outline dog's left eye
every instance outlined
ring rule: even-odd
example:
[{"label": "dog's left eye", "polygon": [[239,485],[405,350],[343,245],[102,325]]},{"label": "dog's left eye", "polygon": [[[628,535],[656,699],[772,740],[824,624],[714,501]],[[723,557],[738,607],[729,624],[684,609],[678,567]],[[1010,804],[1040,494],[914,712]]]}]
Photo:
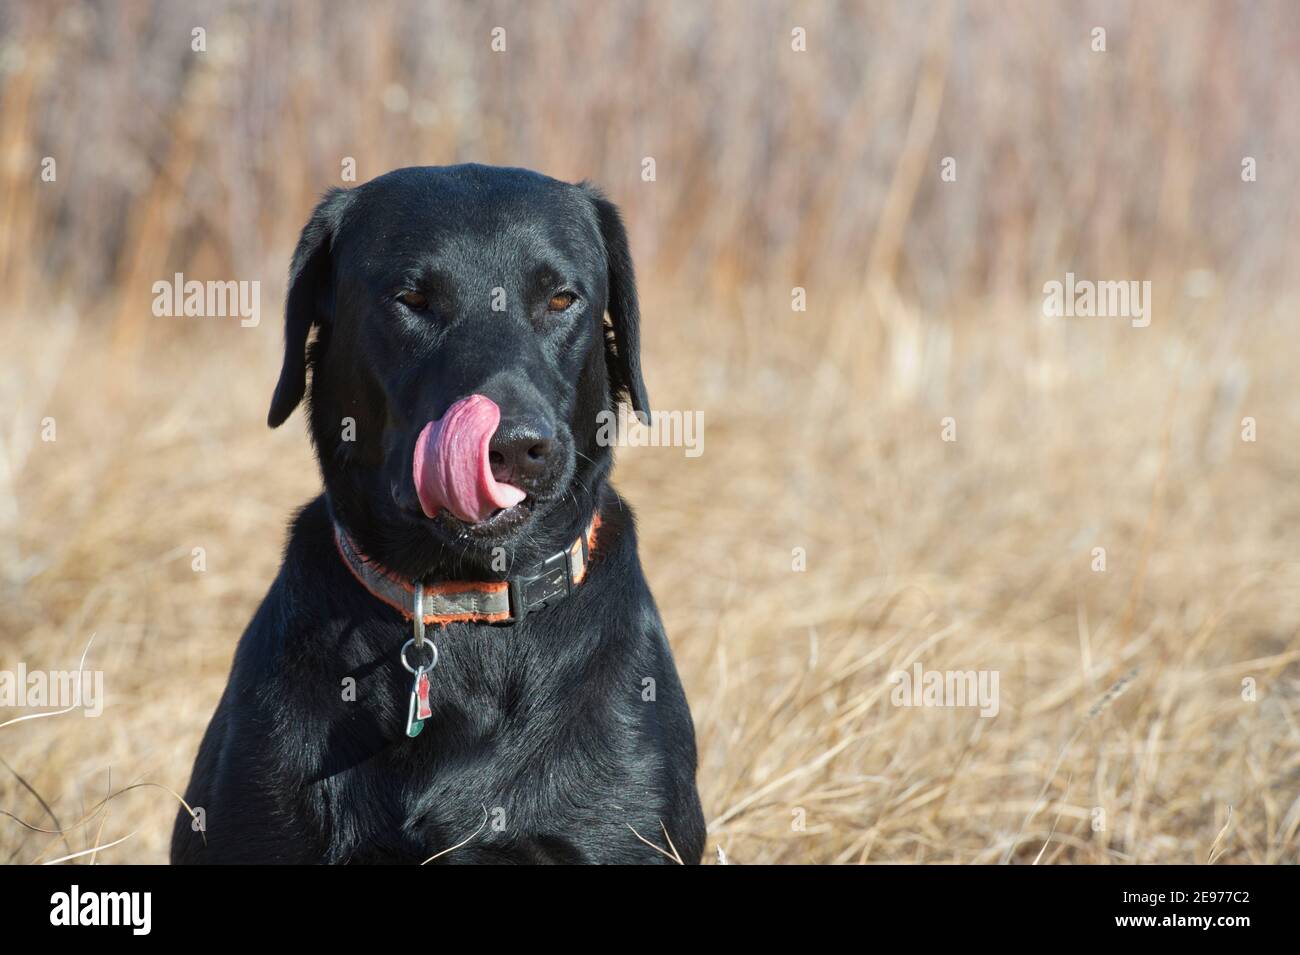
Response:
[{"label": "dog's left eye", "polygon": [[408,307],[414,310],[423,310],[427,308],[429,303],[427,297],[418,291],[409,290],[402,293],[398,296],[398,300]]},{"label": "dog's left eye", "polygon": [[547,308],[549,312],[562,312],[571,307],[576,300],[576,295],[570,292],[565,291],[554,294],[548,301]]}]

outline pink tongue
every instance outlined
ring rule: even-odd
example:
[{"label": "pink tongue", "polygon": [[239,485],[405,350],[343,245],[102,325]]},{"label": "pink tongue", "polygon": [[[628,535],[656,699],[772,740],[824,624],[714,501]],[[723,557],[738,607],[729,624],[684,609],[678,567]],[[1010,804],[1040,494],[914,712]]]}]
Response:
[{"label": "pink tongue", "polygon": [[489,444],[500,422],[500,409],[490,398],[475,394],[454,403],[441,418],[426,425],[417,439],[413,462],[413,477],[422,510],[431,518],[444,508],[463,521],[471,523],[482,521],[498,509],[508,508],[522,501],[527,493],[512,485],[497,482],[492,474],[489,456]]}]

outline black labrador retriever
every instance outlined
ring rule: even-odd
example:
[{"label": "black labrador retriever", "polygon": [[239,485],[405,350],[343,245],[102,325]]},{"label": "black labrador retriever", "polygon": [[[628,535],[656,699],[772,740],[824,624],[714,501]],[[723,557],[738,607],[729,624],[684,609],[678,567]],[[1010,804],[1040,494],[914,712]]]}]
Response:
[{"label": "black labrador retriever", "polygon": [[196,813],[179,812],[170,849],[173,863],[667,862],[699,862],[706,833],[695,782],[696,750],[692,720],[655,604],[640,565],[631,510],[608,484],[613,455],[600,425],[621,397],[639,413],[650,409],[639,362],[639,307],[627,237],[616,208],[597,190],[518,169],[468,166],[402,169],[323,198],[302,233],[290,269],[283,368],[268,413],[272,428],[284,423],[307,391],[311,430],[326,490],[296,516],[277,578],[239,644],[227,686],[200,747],[185,799]]}]

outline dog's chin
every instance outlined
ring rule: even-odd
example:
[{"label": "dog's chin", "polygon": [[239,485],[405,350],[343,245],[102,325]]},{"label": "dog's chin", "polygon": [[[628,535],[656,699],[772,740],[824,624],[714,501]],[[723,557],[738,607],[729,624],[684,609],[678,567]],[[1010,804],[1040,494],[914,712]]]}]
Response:
[{"label": "dog's chin", "polygon": [[434,518],[423,518],[432,531],[457,542],[484,545],[503,543],[512,537],[523,532],[533,519],[538,509],[538,500],[530,495],[521,502],[508,508],[498,509],[481,521],[469,522],[462,520],[446,510],[440,510]]},{"label": "dog's chin", "polygon": [[561,498],[554,496],[540,498],[530,494],[521,503],[508,508],[498,509],[481,521],[470,522],[459,519],[448,510],[440,510],[432,519],[417,508],[401,508],[400,512],[405,523],[439,543],[470,552],[487,553],[495,547],[510,545],[512,541],[526,536],[532,528],[550,512]]}]

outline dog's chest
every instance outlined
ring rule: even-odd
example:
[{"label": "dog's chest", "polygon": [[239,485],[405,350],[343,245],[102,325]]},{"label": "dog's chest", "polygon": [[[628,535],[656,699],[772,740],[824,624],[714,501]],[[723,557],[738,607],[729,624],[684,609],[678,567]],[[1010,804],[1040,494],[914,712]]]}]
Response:
[{"label": "dog's chest", "polygon": [[372,715],[383,738],[370,757],[326,778],[323,794],[331,841],[347,858],[421,862],[455,846],[458,861],[582,861],[612,839],[621,843],[633,827],[655,826],[652,815],[642,810],[658,801],[648,797],[661,766],[629,709],[639,697],[592,684],[582,669],[552,657],[540,659],[520,645],[453,645],[449,639],[429,680],[430,716],[414,739],[404,735],[413,681],[391,673],[372,688]]}]

